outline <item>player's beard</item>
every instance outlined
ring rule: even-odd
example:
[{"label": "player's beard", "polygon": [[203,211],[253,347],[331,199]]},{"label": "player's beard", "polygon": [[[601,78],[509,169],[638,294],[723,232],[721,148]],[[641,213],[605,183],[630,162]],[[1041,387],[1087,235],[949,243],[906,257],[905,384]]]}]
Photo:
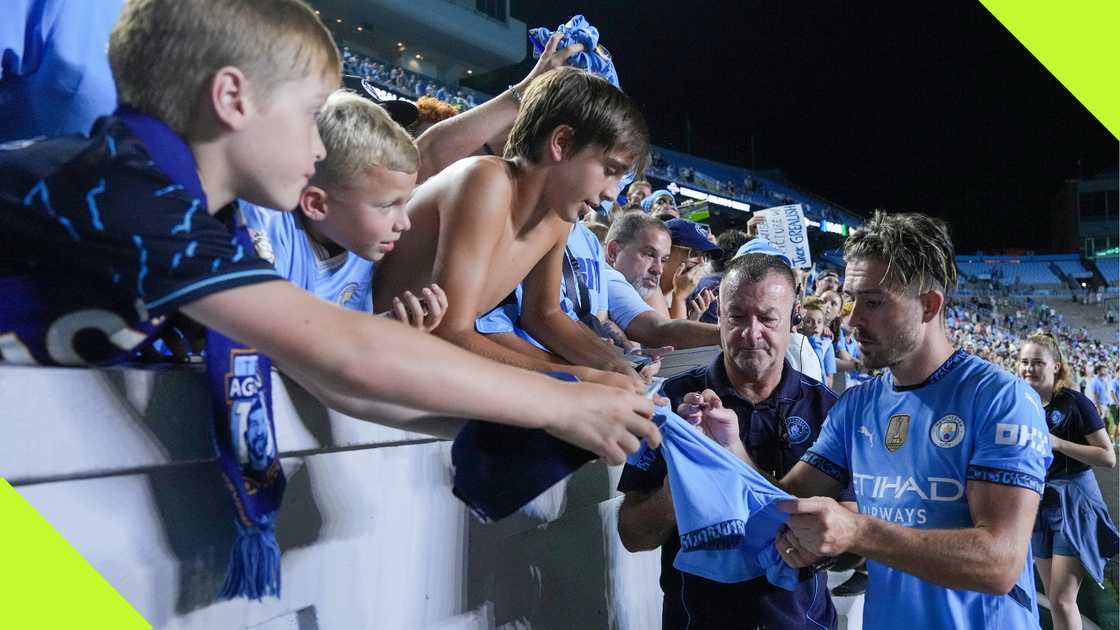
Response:
[{"label": "player's beard", "polygon": [[[869,346],[860,346],[862,357],[862,364],[866,369],[875,370],[894,367],[913,352],[920,345],[920,326],[916,325],[884,338],[877,338],[875,343]],[[857,329],[857,339],[859,338]]]}]

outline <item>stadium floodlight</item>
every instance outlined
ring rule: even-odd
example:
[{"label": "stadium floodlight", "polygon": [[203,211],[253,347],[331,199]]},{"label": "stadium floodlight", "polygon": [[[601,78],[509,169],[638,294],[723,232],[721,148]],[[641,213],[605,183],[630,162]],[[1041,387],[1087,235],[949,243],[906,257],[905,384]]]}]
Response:
[{"label": "stadium floodlight", "polygon": [[716,205],[727,207],[746,212],[750,212],[750,205],[739,201],[700,191],[678,185],[680,195],[693,199],[703,200]]}]

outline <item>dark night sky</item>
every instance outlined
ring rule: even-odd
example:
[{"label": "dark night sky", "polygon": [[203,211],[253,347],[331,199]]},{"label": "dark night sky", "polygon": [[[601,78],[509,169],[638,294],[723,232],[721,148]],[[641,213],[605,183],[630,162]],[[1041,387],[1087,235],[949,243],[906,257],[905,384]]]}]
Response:
[{"label": "dark night sky", "polygon": [[[587,16],[613,54],[623,89],[637,101],[648,119],[655,144],[750,168],[750,137],[754,134],[756,167],[782,169],[792,183],[863,214],[875,208],[924,211],[950,220],[959,252],[1010,247],[1050,249],[1040,218],[1065,179],[1095,174],[1117,166],[1118,142],[976,1],[922,3],[813,1],[576,2],[569,0],[511,0],[511,13],[529,26],[555,26],[579,11]],[[499,83],[511,70],[481,79]]]}]

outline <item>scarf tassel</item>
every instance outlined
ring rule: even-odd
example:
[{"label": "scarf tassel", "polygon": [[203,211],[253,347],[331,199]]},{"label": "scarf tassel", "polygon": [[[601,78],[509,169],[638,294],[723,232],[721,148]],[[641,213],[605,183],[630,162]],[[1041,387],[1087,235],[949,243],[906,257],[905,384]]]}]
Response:
[{"label": "scarf tassel", "polygon": [[238,533],[232,549],[227,574],[219,595],[223,600],[243,597],[260,601],[265,596],[279,597],[281,584],[280,565],[280,550],[275,534],[274,515],[261,518],[257,526],[245,527],[240,521],[236,521]]}]

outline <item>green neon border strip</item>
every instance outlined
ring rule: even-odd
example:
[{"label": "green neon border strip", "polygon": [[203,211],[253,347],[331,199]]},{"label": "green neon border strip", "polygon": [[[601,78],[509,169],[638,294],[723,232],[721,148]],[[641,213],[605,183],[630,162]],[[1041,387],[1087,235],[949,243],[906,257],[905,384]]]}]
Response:
[{"label": "green neon border strip", "polygon": [[1071,0],[1067,2],[1043,2],[1039,0],[981,0],[981,4],[1033,55],[1115,137],[1120,139],[1120,82],[1117,78],[1117,62],[1120,58],[1120,3],[1115,0]]},{"label": "green neon border strip", "polygon": [[5,480],[0,478],[0,601],[0,627],[16,629],[43,629],[66,628],[127,630],[153,627]]}]

